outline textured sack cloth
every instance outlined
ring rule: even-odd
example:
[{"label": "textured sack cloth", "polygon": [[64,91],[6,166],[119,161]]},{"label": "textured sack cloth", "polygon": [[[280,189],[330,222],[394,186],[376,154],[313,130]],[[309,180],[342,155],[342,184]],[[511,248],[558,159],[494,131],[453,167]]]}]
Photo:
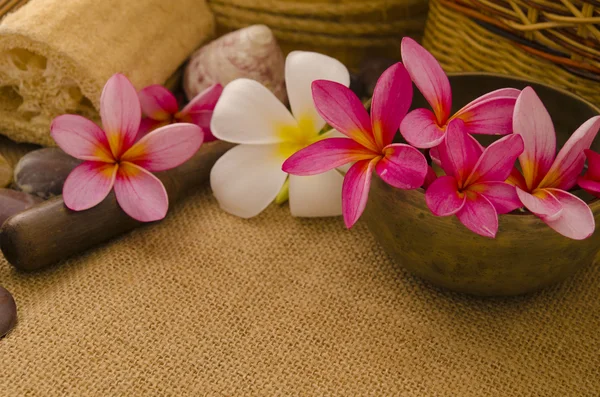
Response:
[{"label": "textured sack cloth", "polygon": [[563,284],[529,296],[506,299],[480,299],[437,290],[411,276],[389,260],[360,221],[354,229],[346,231],[341,219],[292,219],[288,208],[272,206],[256,219],[243,220],[221,212],[207,187],[176,205],[167,220],[143,228],[52,269],[34,274],[18,273],[0,258],[0,283],[13,293],[19,308],[19,324],[0,344],[0,396],[334,396],[511,396],[597,396],[600,389],[600,266],[591,265]]},{"label": "textured sack cloth", "polygon": [[54,144],[49,135],[49,125],[55,116],[65,113],[77,113],[96,120],[101,91],[107,79],[116,72],[125,73],[137,88],[156,83],[162,83],[176,70],[192,51],[213,35],[214,19],[204,0],[155,0],[133,1],[111,0],[31,0],[24,6],[2,20],[0,27],[0,131],[14,140],[49,145]]}]

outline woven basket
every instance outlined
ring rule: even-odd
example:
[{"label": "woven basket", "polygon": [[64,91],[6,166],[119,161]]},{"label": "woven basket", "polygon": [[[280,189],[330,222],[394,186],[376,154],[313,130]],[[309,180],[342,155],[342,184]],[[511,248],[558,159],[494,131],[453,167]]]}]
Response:
[{"label": "woven basket", "polygon": [[215,14],[220,34],[254,24],[267,24],[273,31],[285,53],[298,49],[322,52],[337,58],[352,68],[357,66],[366,56],[385,56],[398,59],[400,54],[399,45],[401,37],[406,35],[418,38],[422,37],[427,13],[427,0],[240,0],[209,0],[209,4]]},{"label": "woven basket", "polygon": [[447,72],[470,71],[480,71],[495,72],[532,79],[562,87],[587,99],[596,105],[600,104],[600,0],[430,0],[430,11],[424,37],[424,44],[439,60]]}]

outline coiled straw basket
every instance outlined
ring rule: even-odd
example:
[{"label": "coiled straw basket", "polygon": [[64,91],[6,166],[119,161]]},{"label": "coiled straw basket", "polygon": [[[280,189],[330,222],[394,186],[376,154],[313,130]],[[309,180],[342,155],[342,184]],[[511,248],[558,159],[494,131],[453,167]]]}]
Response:
[{"label": "coiled straw basket", "polygon": [[430,0],[430,12],[424,36],[424,44],[440,61],[447,72],[472,71],[496,72],[535,80],[562,87],[587,99],[596,105],[600,105],[600,1],[596,0]]},{"label": "coiled straw basket", "polygon": [[209,0],[209,4],[215,15],[221,33],[254,24],[266,24],[272,29],[284,51],[288,52],[297,49],[317,51],[336,57],[350,67],[356,67],[365,57],[378,55],[399,58],[400,52],[399,43],[402,36],[422,37],[427,13],[427,0],[232,0]]}]

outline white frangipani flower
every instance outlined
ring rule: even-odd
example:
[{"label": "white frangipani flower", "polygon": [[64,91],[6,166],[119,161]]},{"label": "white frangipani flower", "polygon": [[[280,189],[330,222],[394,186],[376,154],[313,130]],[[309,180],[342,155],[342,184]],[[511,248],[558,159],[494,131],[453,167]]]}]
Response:
[{"label": "white frangipani flower", "polygon": [[312,82],[320,79],[333,81],[349,86],[350,80],[349,72],[343,64],[333,58],[313,52],[294,51],[287,56],[285,68],[285,77],[291,112],[265,87],[256,81],[247,79],[237,79],[226,86],[212,116],[211,129],[217,139],[239,144],[220,158],[211,171],[211,188],[221,207],[229,213],[245,218],[249,218],[259,214],[275,199],[289,177],[289,202],[292,215],[304,217],[334,216],[341,215],[341,192],[343,176],[336,170],[313,176],[290,176],[281,169],[283,162],[295,152],[319,140],[338,135],[337,131],[332,130],[323,134],[318,134],[326,123],[317,112],[312,97]]}]

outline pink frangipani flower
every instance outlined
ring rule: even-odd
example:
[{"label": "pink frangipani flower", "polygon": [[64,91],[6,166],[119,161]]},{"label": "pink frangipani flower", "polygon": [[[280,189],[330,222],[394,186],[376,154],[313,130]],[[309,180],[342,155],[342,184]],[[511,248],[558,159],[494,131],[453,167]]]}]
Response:
[{"label": "pink frangipani flower", "polygon": [[166,190],[160,180],[151,173],[170,169],[179,166],[195,154],[203,142],[203,134],[198,126],[187,123],[169,125],[155,130],[136,142],[141,118],[140,102],[134,87],[124,75],[115,74],[108,81],[104,87],[100,101],[100,114],[104,129],[100,128],[90,120],[78,115],[62,115],[55,118],[51,126],[51,134],[58,145],[68,154],[84,162],[73,170],[65,182],[63,190],[63,198],[66,206],[72,210],[79,211],[91,208],[103,201],[114,187],[116,198],[121,208],[130,216],[138,221],[149,222],[164,218],[168,209],[168,198]]},{"label": "pink frangipani flower", "polygon": [[434,111],[422,108],[413,110],[405,117],[400,126],[400,131],[407,142],[416,147],[424,149],[436,147],[443,141],[448,124],[452,119],[461,119],[464,123],[464,130],[470,134],[504,135],[512,132],[512,115],[516,98],[519,94],[519,90],[511,88],[500,89],[479,97],[465,106],[453,115],[450,114],[452,105],[452,94],[449,80],[442,68],[433,55],[411,38],[404,37],[401,46],[402,60],[412,80],[423,95]]},{"label": "pink frangipani flower", "polygon": [[588,149],[584,150],[584,151],[588,164],[587,172],[582,176],[578,176],[578,185],[586,191],[591,194],[597,197],[600,197],[600,154]]},{"label": "pink frangipani flower", "polygon": [[216,140],[210,129],[211,118],[217,102],[224,88],[219,84],[214,84],[203,91],[196,96],[180,111],[176,98],[168,89],[160,85],[152,85],[140,90],[138,94],[141,105],[142,111],[145,116],[141,121],[138,139],[155,129],[167,125],[180,122],[191,123],[199,126],[204,133],[204,142],[208,142]]},{"label": "pink frangipani flower", "polygon": [[510,182],[516,185],[518,196],[526,208],[559,233],[567,237],[579,240],[587,238],[594,232],[595,226],[593,214],[586,203],[567,191],[575,186],[585,164],[584,150],[590,147],[600,127],[600,116],[593,117],[584,123],[576,130],[556,155],[556,137],[552,121],[548,112],[532,87],[526,87],[516,101],[513,122],[514,133],[523,137],[524,150],[519,159],[523,175],[513,172]]},{"label": "pink frangipani flower", "polygon": [[295,153],[283,165],[283,171],[296,175],[313,175],[325,172],[349,163],[354,163],[345,175],[342,188],[342,210],[345,223],[348,228],[352,227],[364,210],[367,202],[373,169],[387,183],[400,189],[414,189],[422,186],[428,170],[427,162],[423,154],[413,147],[405,144],[391,144],[402,119],[406,114],[412,101],[412,84],[405,68],[400,62],[385,71],[378,80],[373,96],[370,116],[358,97],[348,88],[338,83],[322,80],[315,81],[312,85],[313,98],[318,112],[330,125],[348,137],[328,138],[317,142]]},{"label": "pink frangipani flower", "polygon": [[437,178],[426,190],[426,203],[435,216],[455,215],[468,228],[479,235],[494,238],[498,229],[498,215],[510,212],[522,206],[516,193],[515,187],[505,182],[509,175],[519,154],[523,151],[523,141],[520,136],[511,134],[498,140],[482,151],[481,146],[464,131],[464,123],[460,120],[453,120],[448,125],[446,138],[440,151],[441,166],[447,175]]}]

